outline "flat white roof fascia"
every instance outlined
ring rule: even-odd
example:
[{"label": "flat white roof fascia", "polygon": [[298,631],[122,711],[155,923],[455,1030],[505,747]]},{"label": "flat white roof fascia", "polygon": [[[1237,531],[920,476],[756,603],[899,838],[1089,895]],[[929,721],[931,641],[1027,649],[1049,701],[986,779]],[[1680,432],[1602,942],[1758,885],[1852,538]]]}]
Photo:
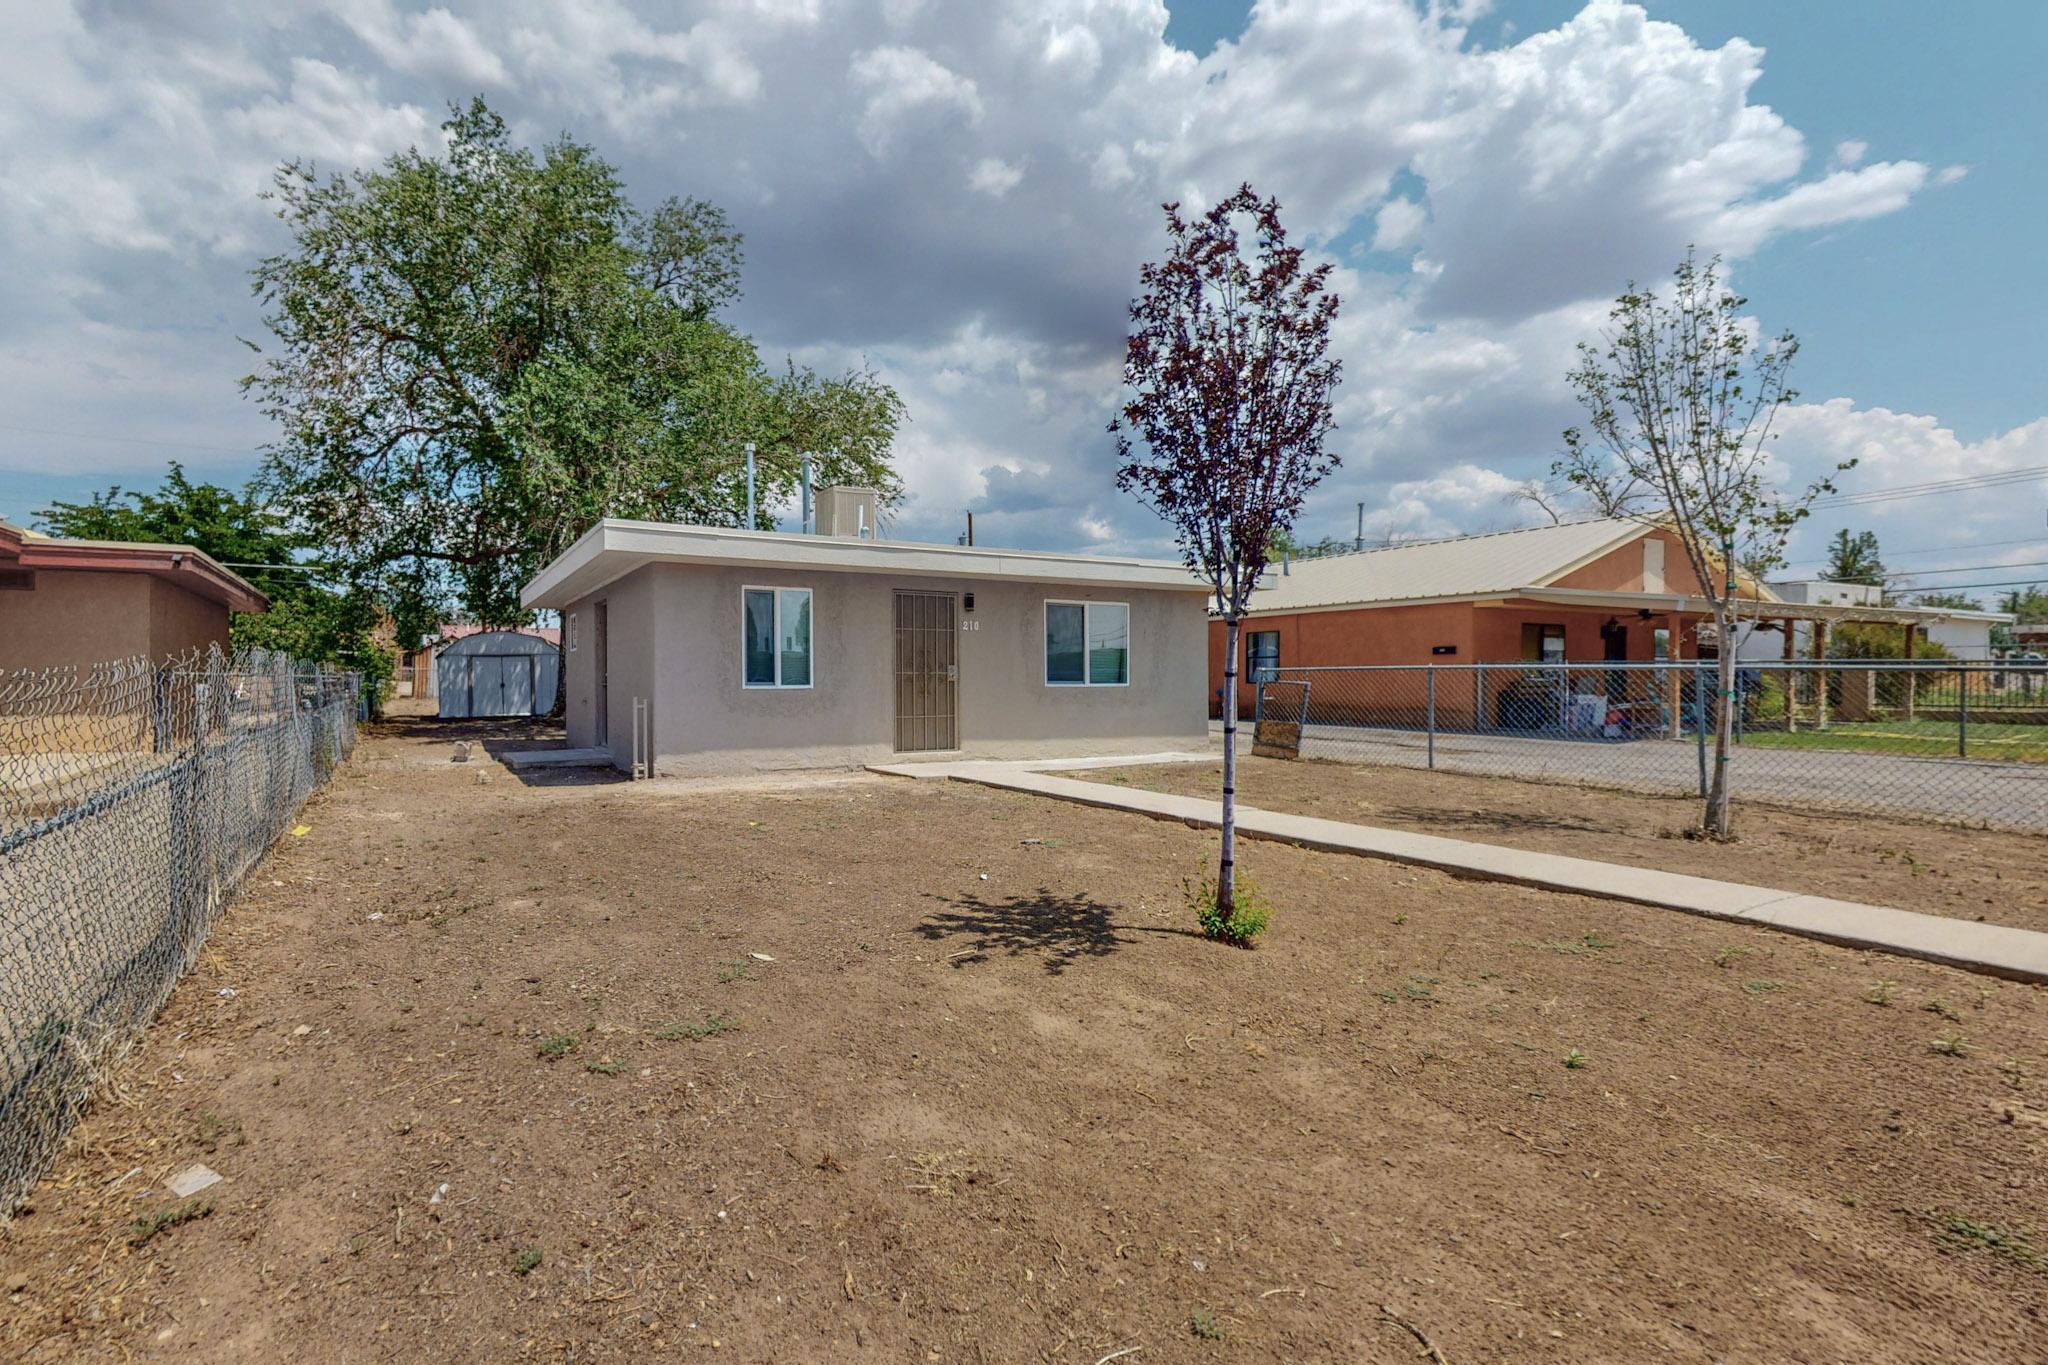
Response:
[{"label": "flat white roof fascia", "polygon": [[597,524],[523,588],[520,601],[526,609],[561,609],[648,563],[678,563],[957,578],[1083,584],[1205,593],[1210,589],[1175,562],[836,537],[608,519]]}]

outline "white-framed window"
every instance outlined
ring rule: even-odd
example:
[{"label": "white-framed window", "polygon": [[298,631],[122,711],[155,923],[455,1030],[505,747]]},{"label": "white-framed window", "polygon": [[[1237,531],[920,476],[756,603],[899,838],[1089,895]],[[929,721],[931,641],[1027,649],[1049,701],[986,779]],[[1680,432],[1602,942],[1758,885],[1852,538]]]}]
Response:
[{"label": "white-framed window", "polygon": [[742,681],[745,688],[808,688],[812,686],[812,594],[809,588],[763,587],[742,587]]},{"label": "white-framed window", "polygon": [[1047,600],[1045,604],[1045,683],[1049,686],[1128,686],[1130,679],[1130,616],[1128,603]]}]

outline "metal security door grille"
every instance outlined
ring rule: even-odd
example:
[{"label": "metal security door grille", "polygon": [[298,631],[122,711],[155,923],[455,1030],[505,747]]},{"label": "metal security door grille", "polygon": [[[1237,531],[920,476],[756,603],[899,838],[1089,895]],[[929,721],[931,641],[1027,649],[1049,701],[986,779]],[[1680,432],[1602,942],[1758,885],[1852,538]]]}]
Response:
[{"label": "metal security door grille", "polygon": [[895,646],[896,750],[904,752],[957,749],[957,639],[954,596],[947,594],[897,592],[894,600]]}]

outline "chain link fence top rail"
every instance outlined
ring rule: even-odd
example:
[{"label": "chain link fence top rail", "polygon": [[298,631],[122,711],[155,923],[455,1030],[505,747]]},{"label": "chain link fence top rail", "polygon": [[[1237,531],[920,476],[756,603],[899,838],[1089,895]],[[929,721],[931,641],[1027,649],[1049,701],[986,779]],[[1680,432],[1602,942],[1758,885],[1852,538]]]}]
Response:
[{"label": "chain link fence top rail", "polygon": [[[1255,676],[1253,715],[1299,726],[1301,755],[1676,795],[1703,795],[1710,776],[1714,728],[1723,702],[1713,661],[1560,663],[1265,668]],[[2048,831],[2048,661],[1740,661],[1732,700],[1735,739],[1729,779],[1734,800],[1916,817],[2027,831]]]},{"label": "chain link fence top rail", "polygon": [[214,649],[158,663],[136,658],[76,669],[0,673],[0,1220],[27,1194],[110,1065],[139,1034],[193,961],[221,909],[310,795],[353,748],[361,691],[360,675],[314,668],[259,650],[228,657]]}]

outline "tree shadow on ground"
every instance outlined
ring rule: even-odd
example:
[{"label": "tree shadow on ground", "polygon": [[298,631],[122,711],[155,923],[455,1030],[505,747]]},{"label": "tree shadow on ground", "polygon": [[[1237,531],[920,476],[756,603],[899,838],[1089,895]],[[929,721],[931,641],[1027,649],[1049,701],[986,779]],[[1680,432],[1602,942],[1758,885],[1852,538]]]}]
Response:
[{"label": "tree shadow on ground", "polygon": [[1464,810],[1409,806],[1378,808],[1365,823],[1396,822],[1450,829],[1485,830],[1498,832],[1543,831],[1600,834],[1612,834],[1612,828],[1592,818],[1536,812],[1485,810]]},{"label": "tree shadow on ground", "polygon": [[963,937],[968,945],[947,958],[956,967],[987,961],[994,956],[1040,956],[1045,973],[1056,976],[1081,959],[1105,957],[1138,941],[1136,934],[1190,934],[1190,929],[1115,924],[1111,907],[1088,897],[1061,895],[1041,887],[1037,892],[996,899],[968,895],[946,901],[950,908],[933,913],[916,927],[921,936],[936,943]]}]

